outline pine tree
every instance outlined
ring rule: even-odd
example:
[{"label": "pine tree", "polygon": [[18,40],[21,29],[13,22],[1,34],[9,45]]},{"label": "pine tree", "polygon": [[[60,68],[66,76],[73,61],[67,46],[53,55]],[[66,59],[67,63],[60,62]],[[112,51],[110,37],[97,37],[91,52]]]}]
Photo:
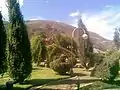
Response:
[{"label": "pine tree", "polygon": [[0,74],[4,74],[6,70],[7,65],[5,64],[7,63],[6,60],[6,31],[3,23],[1,11],[0,13]]},{"label": "pine tree", "polygon": [[30,47],[30,43],[28,37],[28,35],[26,27],[24,23],[23,17],[21,13],[19,3],[18,4],[17,0],[7,0],[8,6],[9,16],[9,20],[10,24],[8,32],[8,53],[9,69],[9,73],[11,78],[15,81],[21,83],[29,76],[30,76],[30,74],[32,70],[32,61]]},{"label": "pine tree", "polygon": [[[79,44],[78,42],[79,46],[78,44],[79,49],[79,53],[82,59],[81,62],[82,64],[86,69],[90,67],[88,65],[92,66],[89,64],[91,64],[91,60],[93,51],[93,46],[90,40],[89,35],[89,34],[86,27],[83,22],[81,18],[81,15],[80,18],[78,21],[78,25],[79,33],[78,31],[79,36],[78,40],[79,38]],[[84,35],[88,35],[86,36],[87,38],[86,39],[82,36]],[[81,37],[81,32],[80,31],[81,29],[83,33]]]},{"label": "pine tree", "polygon": [[117,29],[116,27],[114,34],[114,39],[113,40],[115,45],[117,49],[117,51],[120,47],[120,29]]}]

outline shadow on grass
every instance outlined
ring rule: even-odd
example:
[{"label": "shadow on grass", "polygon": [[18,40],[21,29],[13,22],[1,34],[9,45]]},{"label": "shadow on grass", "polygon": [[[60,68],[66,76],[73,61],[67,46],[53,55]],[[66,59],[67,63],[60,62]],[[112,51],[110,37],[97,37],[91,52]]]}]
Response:
[{"label": "shadow on grass", "polygon": [[[13,87],[13,90],[27,90],[25,88],[19,87]],[[6,87],[1,87],[0,85],[0,90],[7,90]]]},{"label": "shadow on grass", "polygon": [[88,76],[86,74],[80,73],[73,73],[73,76]]},{"label": "shadow on grass", "polygon": [[41,68],[35,67],[33,68],[31,69],[33,70],[44,70]]},{"label": "shadow on grass", "polygon": [[27,90],[25,88],[19,87],[14,87],[13,90]]},{"label": "shadow on grass", "polygon": [[117,80],[113,81],[109,82],[111,81],[103,81],[104,83],[117,85],[118,86],[120,86],[120,80]]},{"label": "shadow on grass", "polygon": [[[63,85],[69,85],[76,84],[77,85],[79,81],[80,84],[85,83],[83,84],[88,83],[99,81],[99,79],[83,79],[77,80],[71,79],[67,79],[65,80],[64,80],[53,83],[48,84],[47,87],[45,87],[41,89],[40,88],[37,90],[53,90],[52,87],[51,89],[52,85],[57,86],[55,85],[60,85],[60,86]],[[55,89],[54,90],[58,90],[57,88]],[[88,90],[87,88],[86,90]],[[92,89],[91,88],[91,90],[92,90]],[[59,87],[59,86],[58,86],[58,87]]]},{"label": "shadow on grass", "polygon": [[[60,80],[62,79],[33,79],[31,80],[27,80],[24,84],[24,85],[31,84],[31,86],[27,87],[26,90],[30,89],[31,88],[36,86],[40,86],[46,84]],[[68,78],[68,77],[67,76],[67,78]],[[65,78],[64,77],[64,79],[65,79]]]},{"label": "shadow on grass", "polygon": [[52,83],[47,86],[52,85],[61,85],[68,84],[66,85],[70,84],[69,85],[73,84],[77,84],[78,82],[81,83],[89,83],[97,81],[99,81],[99,79],[85,79],[75,80],[71,79],[68,79],[60,81],[53,83]]},{"label": "shadow on grass", "polygon": [[117,80],[112,83],[115,84],[119,86],[120,86],[120,80]]},{"label": "shadow on grass", "polygon": [[[51,82],[54,82],[61,79],[32,79],[30,80],[25,81],[23,84],[19,84],[22,85],[20,86],[16,86],[12,89],[15,90],[27,90],[31,88],[36,86],[40,86]],[[6,90],[6,87],[4,86],[5,87],[1,86],[0,85],[0,90]],[[29,86],[23,87],[21,86],[24,85],[31,85]],[[14,83],[14,85],[15,85],[15,84]]]}]

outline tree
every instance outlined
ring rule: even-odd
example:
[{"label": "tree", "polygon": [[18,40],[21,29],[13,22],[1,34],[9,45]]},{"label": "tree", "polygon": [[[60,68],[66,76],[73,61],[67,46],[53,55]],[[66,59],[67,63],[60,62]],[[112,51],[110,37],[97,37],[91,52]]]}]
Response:
[{"label": "tree", "polygon": [[42,33],[38,35],[37,36],[36,34],[32,37],[31,42],[32,57],[33,63],[34,61],[37,65],[38,66],[41,64],[39,63],[45,60],[46,60],[47,54],[47,49],[44,41],[45,37],[43,33]]},{"label": "tree", "polygon": [[23,17],[21,13],[19,3],[18,4],[17,0],[7,0],[9,15],[9,21],[10,23],[8,33],[8,49],[7,47],[8,51],[8,59],[7,57],[9,64],[9,74],[11,78],[15,81],[20,83],[24,82],[25,79],[29,76],[30,76],[30,74],[32,70],[32,62],[30,46],[30,42],[28,38],[28,35],[26,27],[24,23]]},{"label": "tree", "polygon": [[7,68],[6,54],[6,31],[3,23],[1,11],[0,14],[0,74],[4,74]]},{"label": "tree", "polygon": [[57,59],[60,58],[61,54],[67,55],[66,56],[69,61],[70,59],[72,63],[72,60],[74,63],[74,59],[72,59],[73,56],[75,58],[77,55],[77,45],[75,41],[69,37],[59,34],[60,35],[55,36],[54,39],[54,43],[53,44],[48,46],[47,49],[48,47],[48,54],[49,52],[47,63],[48,61],[48,65],[49,67],[49,63],[52,62],[52,61]]},{"label": "tree", "polygon": [[[84,25],[82,20],[80,16],[80,19],[78,21],[78,25],[79,33],[78,31],[79,35],[79,39],[78,37],[79,41],[78,45],[79,49],[79,53],[80,55],[79,56],[81,60],[81,63],[83,66],[84,67],[87,69],[91,66],[92,66],[93,61],[92,63],[93,51],[93,46],[90,40],[89,35],[89,34],[85,25]],[[83,37],[83,35],[88,35],[86,37],[88,38]],[[81,29],[82,31],[83,32],[80,31]],[[81,34],[82,32],[82,36]]]},{"label": "tree", "polygon": [[117,29],[116,27],[114,34],[114,39],[113,40],[115,45],[117,49],[117,51],[120,47],[120,29]]},{"label": "tree", "polygon": [[103,60],[100,64],[96,65],[96,66],[91,73],[91,76],[95,76],[102,79],[102,80],[113,81],[115,79],[119,72],[119,67],[120,53],[116,52],[114,52],[112,53],[110,55],[110,53],[105,56],[105,58],[103,58]]}]

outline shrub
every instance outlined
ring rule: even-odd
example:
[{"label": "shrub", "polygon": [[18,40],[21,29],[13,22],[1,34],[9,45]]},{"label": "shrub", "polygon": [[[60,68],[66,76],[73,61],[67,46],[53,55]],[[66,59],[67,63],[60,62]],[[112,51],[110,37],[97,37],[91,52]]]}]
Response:
[{"label": "shrub", "polygon": [[91,76],[95,76],[102,79],[102,80],[113,81],[118,74],[119,68],[119,62],[120,56],[118,52],[113,52],[115,53],[112,53],[106,56],[105,57],[101,63],[95,67],[91,73]]},{"label": "shrub", "polygon": [[102,53],[93,53],[92,58],[92,59],[94,66],[98,65],[104,60],[102,59],[106,56]]},{"label": "shrub", "polygon": [[51,68],[56,72],[59,74],[64,75],[67,73],[65,72],[69,72],[71,67],[72,67],[73,63],[72,63],[68,61],[67,63],[66,58],[66,56],[65,55],[61,55],[61,57],[59,59],[55,60],[50,63],[50,68]]}]

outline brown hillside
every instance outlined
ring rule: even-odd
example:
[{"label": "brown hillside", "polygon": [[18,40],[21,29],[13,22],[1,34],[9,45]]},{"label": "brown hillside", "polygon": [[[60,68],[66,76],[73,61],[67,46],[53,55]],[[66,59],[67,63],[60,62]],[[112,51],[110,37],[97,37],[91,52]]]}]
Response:
[{"label": "brown hillside", "polygon": [[[34,32],[38,32],[38,33],[42,31],[49,33],[50,36],[53,32],[55,34],[59,33],[63,33],[66,34],[66,35],[71,37],[72,34],[71,34],[73,30],[75,27],[72,26],[64,23],[52,21],[44,20],[37,20],[33,21],[28,21],[26,22],[28,29],[29,34],[30,38],[32,36]],[[89,31],[90,39],[93,44],[95,48],[102,50],[104,50],[109,49],[114,46],[112,41],[106,39],[95,33]],[[81,33],[82,35],[82,32]]]}]

